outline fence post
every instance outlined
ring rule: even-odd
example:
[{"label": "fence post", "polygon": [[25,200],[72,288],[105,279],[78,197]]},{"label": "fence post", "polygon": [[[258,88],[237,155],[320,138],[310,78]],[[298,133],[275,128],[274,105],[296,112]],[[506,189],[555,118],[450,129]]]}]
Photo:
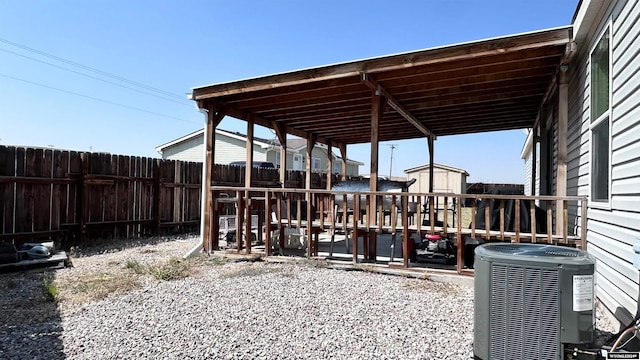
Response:
[{"label": "fence post", "polygon": [[86,177],[88,173],[88,154],[84,152],[80,154],[80,170],[78,184],[76,188],[76,215],[78,219],[78,229],[77,233],[78,245],[84,245],[86,230],[86,223],[88,208],[88,186],[86,182]]},{"label": "fence post", "polygon": [[154,221],[154,235],[159,235],[160,231],[160,209],[161,200],[160,202],[161,194],[161,178],[162,160],[156,159],[154,162],[153,176],[154,184],[154,197],[152,213],[152,217]]}]

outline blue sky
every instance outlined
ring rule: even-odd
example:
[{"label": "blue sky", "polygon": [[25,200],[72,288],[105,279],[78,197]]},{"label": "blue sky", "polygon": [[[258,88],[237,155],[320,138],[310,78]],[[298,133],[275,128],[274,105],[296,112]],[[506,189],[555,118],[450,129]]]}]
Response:
[{"label": "blue sky", "polygon": [[[381,0],[265,1],[216,0],[191,1],[21,0],[0,0],[0,144],[64,148],[73,150],[156,157],[155,147],[202,128],[203,117],[185,96],[194,87],[316,66],[569,25],[579,0],[457,0],[385,1]],[[435,143],[435,162],[466,169],[472,182],[524,182],[524,162],[519,157],[525,137],[521,130],[439,138]],[[428,163],[427,140],[395,141],[392,175],[404,175],[404,169]],[[348,146],[348,157],[365,163],[360,172],[368,173],[369,145]],[[379,174],[388,175],[391,147],[384,143],[380,147]],[[226,117],[220,127],[228,130],[246,132],[246,123]],[[269,130],[258,128],[255,136],[271,137]]]}]

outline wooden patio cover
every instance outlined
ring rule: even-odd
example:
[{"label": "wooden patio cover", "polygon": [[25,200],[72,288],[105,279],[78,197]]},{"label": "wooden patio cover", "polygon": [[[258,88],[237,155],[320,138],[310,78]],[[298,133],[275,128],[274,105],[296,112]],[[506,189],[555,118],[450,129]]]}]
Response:
[{"label": "wooden patio cover", "polygon": [[377,137],[379,141],[387,141],[533,127],[544,99],[552,88],[561,64],[569,52],[573,28],[569,26],[528,33],[325,66],[226,83],[194,88],[192,97],[202,109],[222,109],[226,115],[275,129],[279,127],[287,133],[304,138],[312,137],[319,143],[331,143],[335,146],[372,142],[372,93],[384,96]]},{"label": "wooden patio cover", "polygon": [[[310,174],[311,152],[316,142],[339,148],[345,160],[347,144],[371,143],[370,189],[377,189],[378,159],[378,145],[380,141],[392,141],[417,138],[428,138],[429,164],[433,164],[433,141],[439,136],[536,127],[545,100],[556,92],[561,99],[558,114],[561,135],[566,132],[566,85],[561,66],[568,63],[572,53],[572,26],[533,32],[319,67],[226,83],[194,88],[191,97],[201,109],[206,109],[205,143],[206,153],[203,184],[210,185],[215,153],[214,130],[225,115],[247,121],[247,164],[253,163],[253,125],[258,124],[275,130],[281,144],[286,144],[286,133],[307,139],[306,172]],[[210,240],[216,232],[215,224],[211,224],[211,192],[203,185],[202,233],[205,252],[210,250]],[[567,171],[562,156],[566,143],[559,145],[558,182]],[[285,187],[286,163],[281,163],[280,180]],[[251,185],[251,167],[246,167],[245,184]],[[284,146],[281,150],[281,160],[286,159]],[[310,189],[310,175],[306,179],[306,188]],[[433,192],[432,171],[429,192]],[[370,205],[374,210],[376,205],[374,200]],[[330,176],[326,187],[331,188]],[[565,195],[559,188],[558,195]],[[346,168],[343,162],[343,176]]]}]

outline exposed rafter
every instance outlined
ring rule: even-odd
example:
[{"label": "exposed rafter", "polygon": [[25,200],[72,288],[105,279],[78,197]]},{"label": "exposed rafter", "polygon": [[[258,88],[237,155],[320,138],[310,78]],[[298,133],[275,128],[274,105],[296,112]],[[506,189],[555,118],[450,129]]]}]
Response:
[{"label": "exposed rafter", "polygon": [[386,98],[387,104],[399,113],[403,117],[418,129],[426,136],[435,138],[435,134],[426,127],[414,116],[401,104],[397,101],[395,97],[379,84],[372,75],[363,72],[361,75],[361,79],[369,88],[378,92],[382,96]]},{"label": "exposed rafter", "polygon": [[540,106],[554,87],[553,79],[574,52],[576,47],[571,42],[572,27],[568,26],[509,36],[306,69],[193,89],[192,98],[206,107],[211,103],[225,104],[228,115],[244,120],[252,113],[257,125],[273,128],[275,124],[280,124],[285,133],[306,139],[311,134],[317,135],[319,143],[325,144],[329,138],[336,144],[359,144],[371,142],[371,90],[376,91],[387,99],[379,123],[379,141],[389,141],[490,131],[530,128],[534,125]]}]

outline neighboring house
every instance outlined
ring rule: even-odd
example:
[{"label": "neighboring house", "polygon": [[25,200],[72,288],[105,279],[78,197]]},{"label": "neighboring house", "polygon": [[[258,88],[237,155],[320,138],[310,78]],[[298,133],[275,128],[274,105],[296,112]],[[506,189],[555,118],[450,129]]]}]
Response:
[{"label": "neighboring house", "polygon": [[[588,197],[587,220],[587,250],[596,258],[596,295],[602,305],[622,323],[627,324],[638,312],[639,286],[639,272],[633,265],[633,244],[640,241],[640,59],[640,7],[637,1],[615,0],[581,0],[573,21],[575,51],[564,69],[567,76],[567,108],[566,137],[559,136],[564,130],[558,118],[559,110],[565,106],[559,96],[549,95],[537,134],[539,138],[538,158],[540,163],[536,178],[539,184],[539,195],[554,194],[558,186],[559,175],[556,165],[559,161],[561,151],[566,145],[566,195],[583,195]],[[582,209],[575,206],[569,208],[569,219],[575,219],[575,230],[581,223]],[[531,146],[523,152],[525,159],[536,146]]]},{"label": "neighboring house", "polygon": [[[156,147],[156,150],[164,159],[201,162],[203,158],[204,146],[204,130],[200,130]],[[235,161],[246,161],[246,135],[216,128],[215,142],[215,155],[216,163],[223,164],[228,164]],[[276,167],[280,168],[280,142],[276,139],[271,140],[254,137],[254,149],[253,160],[272,162]],[[287,139],[287,169],[304,171],[306,167],[306,139]],[[317,144],[314,148],[312,154],[312,172],[326,172],[327,166],[327,146],[322,144]],[[346,176],[358,176],[360,167],[363,163],[348,159]],[[333,154],[333,173],[340,173],[343,159]]]}]

